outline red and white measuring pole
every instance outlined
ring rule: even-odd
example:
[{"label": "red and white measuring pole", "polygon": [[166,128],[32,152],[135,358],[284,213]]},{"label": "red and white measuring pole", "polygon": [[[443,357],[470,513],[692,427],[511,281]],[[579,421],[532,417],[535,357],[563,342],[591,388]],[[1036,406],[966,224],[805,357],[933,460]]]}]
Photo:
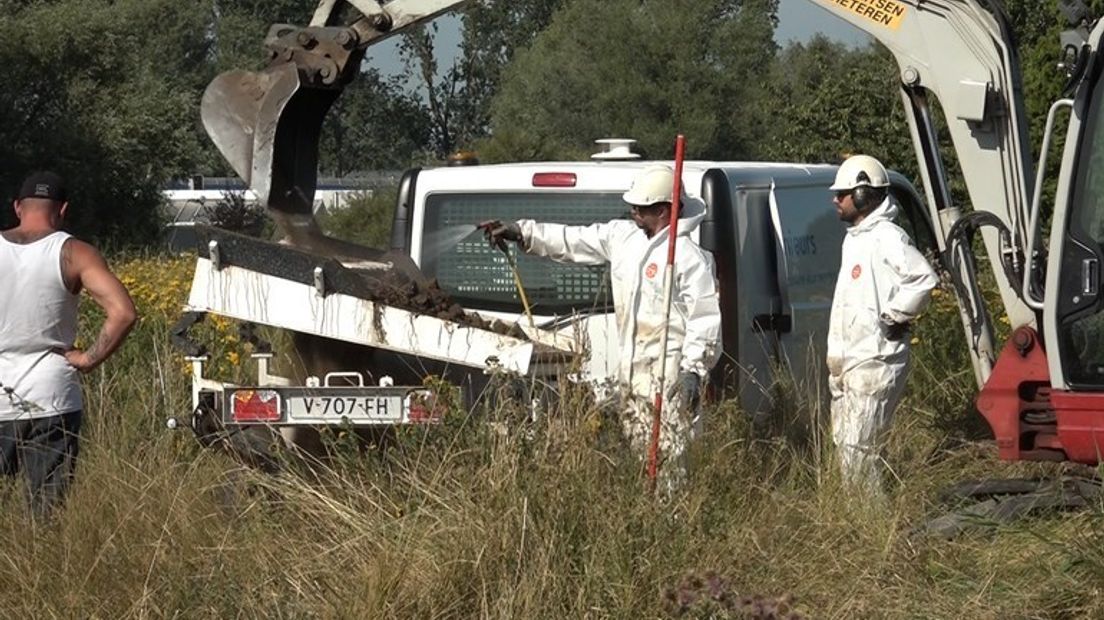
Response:
[{"label": "red and white measuring pole", "polygon": [[652,431],[648,457],[647,471],[650,487],[654,492],[658,471],[660,430],[666,380],[667,347],[669,332],[669,321],[672,303],[674,279],[674,266],[679,216],[681,205],[683,164],[685,155],[685,137],[680,134],[676,137],[672,201],[668,232],[668,249],[666,267],[664,273],[664,317],[660,348],[661,352],[657,391],[655,395]]}]

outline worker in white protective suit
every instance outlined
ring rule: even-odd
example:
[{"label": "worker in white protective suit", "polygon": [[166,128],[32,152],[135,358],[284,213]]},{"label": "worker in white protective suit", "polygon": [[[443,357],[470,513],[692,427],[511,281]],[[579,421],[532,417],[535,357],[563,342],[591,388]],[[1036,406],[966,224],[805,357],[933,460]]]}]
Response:
[{"label": "worker in white protective suit", "polygon": [[841,266],[832,307],[827,347],[832,433],[844,479],[878,495],[884,461],[879,451],[906,383],[910,344],[909,325],[926,306],[938,279],[925,257],[911,244],[908,234],[893,222],[899,208],[889,199],[889,177],[883,165],[871,156],[856,155],[843,162],[830,189],[836,193],[833,201],[841,220],[849,225],[842,247]]},{"label": "worker in white protective suit", "polygon": [[[640,171],[622,198],[631,207],[631,220],[616,220],[582,227],[522,220],[512,224],[495,221],[480,223],[492,244],[501,245],[505,240],[516,241],[527,253],[559,261],[589,264],[609,263],[620,350],[617,377],[628,403],[622,426],[631,443],[645,455],[651,439],[654,397],[659,387],[660,345],[664,323],[664,274],[667,258],[669,217],[672,206],[674,173],[669,166],[657,165]],[[662,411],[660,443],[661,471],[670,486],[685,472],[685,452],[688,442],[700,432],[700,392],[708,374],[720,356],[720,312],[712,257],[689,237],[705,216],[704,203],[682,194],[676,245],[674,286],[668,331],[666,367],[667,398]]]}]

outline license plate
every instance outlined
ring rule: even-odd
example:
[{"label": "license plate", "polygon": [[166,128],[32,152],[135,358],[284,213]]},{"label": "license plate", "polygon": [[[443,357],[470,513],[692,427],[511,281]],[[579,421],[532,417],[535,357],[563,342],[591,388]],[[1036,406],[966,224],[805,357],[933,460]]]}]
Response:
[{"label": "license plate", "polygon": [[288,416],[291,421],[330,424],[346,422],[389,423],[401,422],[403,418],[403,398],[398,396],[336,396],[304,396],[287,398]]}]

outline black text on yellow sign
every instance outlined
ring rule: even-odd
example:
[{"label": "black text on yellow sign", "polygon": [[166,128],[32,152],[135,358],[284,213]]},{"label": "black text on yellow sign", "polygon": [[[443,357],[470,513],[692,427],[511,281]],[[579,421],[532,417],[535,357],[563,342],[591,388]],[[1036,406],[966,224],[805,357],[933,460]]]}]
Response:
[{"label": "black text on yellow sign", "polygon": [[906,15],[907,7],[901,3],[893,0],[818,0],[824,4],[839,7],[870,21],[893,30],[897,30]]}]

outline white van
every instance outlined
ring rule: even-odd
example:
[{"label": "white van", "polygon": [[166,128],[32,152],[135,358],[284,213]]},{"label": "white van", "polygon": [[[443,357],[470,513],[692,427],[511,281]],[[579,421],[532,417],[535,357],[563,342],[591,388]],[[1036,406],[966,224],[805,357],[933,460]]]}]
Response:
[{"label": "white van", "polygon": [[[710,381],[714,397],[738,397],[746,412],[768,411],[775,369],[787,368],[798,385],[822,389],[825,338],[845,227],[838,219],[828,188],[834,178],[837,166],[767,163],[688,161],[684,165],[686,192],[703,200],[708,211],[695,239],[714,255],[720,287],[724,354]],[[512,272],[503,254],[489,247],[474,225],[488,219],[515,220],[525,218],[567,224],[584,225],[629,216],[621,197],[636,172],[654,161],[605,159],[596,161],[468,165],[409,170],[402,178],[392,232],[392,248],[409,254],[422,270],[467,309],[510,320],[525,320]],[[537,323],[590,341],[585,378],[599,382],[615,375],[617,345],[607,272],[604,266],[574,265],[521,255],[517,265]],[[930,221],[917,191],[901,174],[891,173],[892,193],[902,208],[900,222],[922,251],[936,247]]]}]

